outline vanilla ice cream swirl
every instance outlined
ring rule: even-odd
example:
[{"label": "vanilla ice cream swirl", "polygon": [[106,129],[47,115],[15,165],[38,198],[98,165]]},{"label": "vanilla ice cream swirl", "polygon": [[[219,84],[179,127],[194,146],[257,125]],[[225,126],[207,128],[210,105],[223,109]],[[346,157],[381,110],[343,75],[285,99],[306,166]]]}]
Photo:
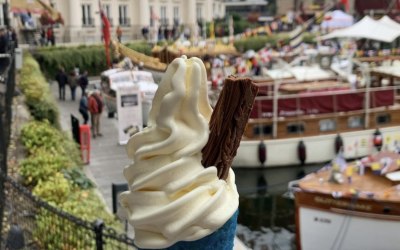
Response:
[{"label": "vanilla ice cream swirl", "polygon": [[217,171],[215,167],[204,168],[201,163],[202,155],[201,151],[207,142],[209,135],[209,121],[212,111],[207,94],[206,72],[203,62],[198,58],[190,58],[182,57],[174,60],[169,66],[163,78],[155,95],[149,116],[148,127],[135,135],[129,140],[127,147],[128,155],[134,162],[125,168],[124,173],[129,185],[129,190],[121,195],[121,203],[127,212],[129,222],[134,228],[136,245],[141,248],[166,248],[179,241],[193,241],[204,237],[212,233],[225,224],[238,208],[238,194],[236,189],[234,173],[231,169],[227,181],[217,178]]}]

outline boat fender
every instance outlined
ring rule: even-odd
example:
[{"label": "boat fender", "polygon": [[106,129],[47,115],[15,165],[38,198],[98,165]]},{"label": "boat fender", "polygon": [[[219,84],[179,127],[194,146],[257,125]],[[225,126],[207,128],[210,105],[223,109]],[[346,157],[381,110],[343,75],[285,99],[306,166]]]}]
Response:
[{"label": "boat fender", "polygon": [[377,128],[373,134],[373,144],[379,152],[381,150],[383,143],[383,138],[382,134],[379,129],[378,130]]},{"label": "boat fender", "polygon": [[266,156],[267,158],[266,153],[267,155],[266,147],[265,143],[262,141],[261,140],[258,146],[258,157],[261,164],[261,166],[262,164],[263,166],[266,161]]},{"label": "boat fender", "polygon": [[338,154],[340,150],[343,150],[344,145],[343,140],[340,134],[337,134],[336,138],[335,139],[335,153]]},{"label": "boat fender", "polygon": [[302,166],[305,164],[306,158],[306,148],[305,144],[303,140],[301,140],[298,145],[298,149],[297,147],[298,153],[298,159],[299,159]]}]

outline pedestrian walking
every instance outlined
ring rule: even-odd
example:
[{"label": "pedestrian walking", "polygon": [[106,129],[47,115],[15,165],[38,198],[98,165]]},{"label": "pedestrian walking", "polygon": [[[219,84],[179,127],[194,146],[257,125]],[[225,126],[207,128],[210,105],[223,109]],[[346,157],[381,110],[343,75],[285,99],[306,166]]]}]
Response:
[{"label": "pedestrian walking", "polygon": [[116,34],[119,42],[121,42],[122,36],[122,30],[120,26],[118,26],[116,30]]},{"label": "pedestrian walking", "polygon": [[41,46],[45,46],[47,45],[46,30],[43,28],[42,27],[40,34],[40,44]]},{"label": "pedestrian walking", "polygon": [[88,95],[87,91],[85,91],[82,96],[80,100],[79,107],[79,112],[80,112],[82,116],[84,121],[83,124],[87,124],[88,122],[89,117],[88,110]]},{"label": "pedestrian walking", "polygon": [[80,77],[79,80],[79,84],[81,88],[81,95],[83,96],[89,83],[88,78],[88,71],[87,73],[86,69]]},{"label": "pedestrian walking", "polygon": [[90,113],[91,119],[91,123],[92,135],[94,139],[98,136],[103,136],[100,132],[100,118],[103,108],[103,102],[99,90],[96,90],[89,96],[88,101],[88,108]]},{"label": "pedestrian walking", "polygon": [[65,100],[65,85],[68,84],[68,76],[67,76],[63,67],[61,67],[55,77],[56,80],[58,84],[59,88],[59,99],[61,100]]},{"label": "pedestrian walking", "polygon": [[49,27],[47,30],[47,41],[51,43],[52,46],[55,46],[55,40],[54,31],[52,27]]},{"label": "pedestrian walking", "polygon": [[76,91],[76,89],[78,85],[78,81],[77,76],[74,70],[72,70],[69,75],[68,78],[68,84],[70,88],[71,98],[72,101],[75,101]]}]

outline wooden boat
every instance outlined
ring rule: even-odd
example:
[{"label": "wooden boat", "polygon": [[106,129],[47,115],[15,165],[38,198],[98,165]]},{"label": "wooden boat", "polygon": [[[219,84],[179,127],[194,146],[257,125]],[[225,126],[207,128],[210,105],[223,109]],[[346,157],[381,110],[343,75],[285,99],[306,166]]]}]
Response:
[{"label": "wooden boat", "polygon": [[126,57],[127,57],[136,65],[144,64],[143,65],[143,70],[150,72],[151,72],[156,82],[162,81],[161,80],[161,79],[167,67],[167,64],[161,62],[159,58],[154,57],[145,55],[146,54],[141,53],[129,48],[122,44],[117,41],[113,40],[112,43],[117,58],[121,56]]},{"label": "wooden boat", "polygon": [[[400,242],[398,235],[400,228],[400,153],[384,151],[372,155],[360,161],[342,164],[335,162],[319,171],[308,175],[299,181],[294,190],[296,209],[296,229],[297,249],[355,249],[398,249]],[[343,181],[338,181],[341,174]]]},{"label": "wooden boat", "polygon": [[[366,87],[356,87],[346,82],[342,82],[332,78],[327,78],[323,80],[304,81],[300,82],[294,79],[289,78],[280,80],[259,82],[261,90],[255,102],[244,136],[233,163],[233,167],[240,168],[277,167],[326,163],[335,156],[340,147],[343,147],[343,154],[346,159],[353,159],[363,157],[374,151],[376,147],[384,147],[390,150],[394,149],[396,142],[400,142],[400,106],[398,102],[399,87],[392,80],[387,86],[383,86],[376,78]],[[377,137],[383,138],[379,143],[376,139]],[[365,79],[370,76],[364,75]]]}]

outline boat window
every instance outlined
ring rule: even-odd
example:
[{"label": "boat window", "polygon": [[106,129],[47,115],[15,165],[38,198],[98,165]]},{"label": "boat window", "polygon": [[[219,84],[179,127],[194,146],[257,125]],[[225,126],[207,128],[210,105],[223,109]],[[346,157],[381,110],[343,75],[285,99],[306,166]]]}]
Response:
[{"label": "boat window", "polygon": [[348,128],[359,128],[363,127],[364,123],[364,121],[363,117],[359,116],[352,116],[354,117],[349,117],[348,120]]},{"label": "boat window", "polygon": [[336,121],[332,119],[323,119],[325,120],[320,120],[319,123],[319,127],[321,132],[332,131],[336,130]]},{"label": "boat window", "polygon": [[376,117],[376,123],[379,124],[386,124],[391,122],[391,118],[390,114],[378,114]]},{"label": "boat window", "polygon": [[293,124],[288,124],[287,127],[287,133],[290,134],[298,133],[302,133],[306,130],[305,129],[304,123],[291,123]]},{"label": "boat window", "polygon": [[256,135],[261,135],[261,131],[263,134],[264,135],[272,135],[272,125],[258,125],[253,128],[253,134]]}]

